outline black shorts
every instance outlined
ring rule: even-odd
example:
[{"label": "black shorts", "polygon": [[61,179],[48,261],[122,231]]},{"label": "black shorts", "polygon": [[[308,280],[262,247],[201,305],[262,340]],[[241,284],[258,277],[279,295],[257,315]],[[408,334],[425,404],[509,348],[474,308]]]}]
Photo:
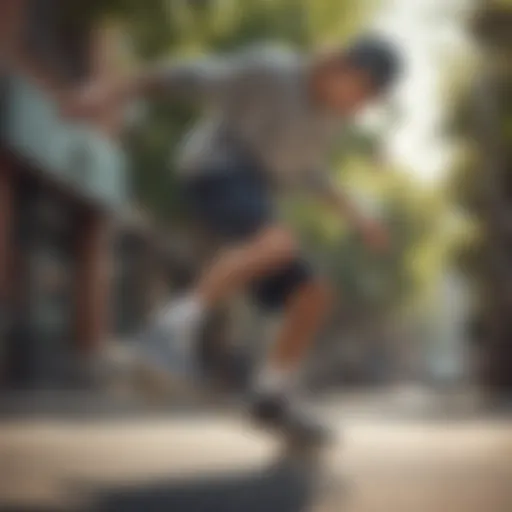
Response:
[{"label": "black shorts", "polygon": [[[249,239],[265,228],[276,222],[275,210],[268,184],[258,170],[250,166],[219,170],[214,169],[186,179],[183,184],[185,199],[192,215],[207,229],[227,243],[242,242]],[[311,278],[311,271],[309,265],[300,256],[288,263],[281,268],[273,271],[263,278],[258,278],[252,285],[252,292],[258,303],[265,308],[275,309],[283,306],[294,289]]]}]

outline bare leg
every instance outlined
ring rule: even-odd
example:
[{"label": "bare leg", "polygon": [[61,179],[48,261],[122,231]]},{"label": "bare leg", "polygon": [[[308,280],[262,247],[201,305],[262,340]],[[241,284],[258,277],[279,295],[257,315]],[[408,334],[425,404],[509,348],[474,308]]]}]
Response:
[{"label": "bare leg", "polygon": [[287,305],[282,326],[277,338],[275,348],[270,357],[269,365],[279,370],[286,372],[294,371],[304,359],[329,309],[331,301],[330,292],[326,284],[316,280],[312,280],[300,287],[290,299]]},{"label": "bare leg", "polygon": [[[287,263],[296,255],[294,239],[285,228],[277,226],[267,228],[248,243],[224,252],[214,264],[207,271],[200,281],[196,293],[206,306],[212,305],[218,301],[228,297],[255,278],[265,274],[271,269]],[[331,298],[328,286],[319,280],[315,279],[301,285],[288,300],[282,327],[278,335],[274,351],[271,355],[268,366],[283,374],[295,369],[304,358],[330,306]]]},{"label": "bare leg", "polygon": [[281,329],[277,337],[276,344],[265,366],[258,376],[252,408],[252,415],[255,420],[269,426],[288,424],[299,430],[295,431],[308,439],[325,439],[327,432],[324,426],[306,414],[296,399],[301,397],[296,394],[300,367],[330,306],[330,292],[325,284],[312,280],[299,287],[288,301]]},{"label": "bare leg", "polygon": [[256,384],[257,388],[264,392],[276,393],[284,393],[293,389],[297,379],[298,372],[330,307],[331,301],[331,294],[327,285],[319,280],[312,280],[301,285],[288,300],[285,311],[283,321],[274,346],[267,361],[259,375]]},{"label": "bare leg", "polygon": [[[168,337],[173,340],[172,347],[177,348],[183,347],[183,352],[197,341],[202,320],[207,312],[219,302],[230,297],[254,279],[286,264],[296,256],[296,248],[293,236],[287,229],[276,225],[265,228],[246,243],[221,252],[218,258],[207,269],[190,295],[168,305],[157,315],[156,324],[169,333]],[[178,361],[178,356],[172,356],[173,361]]]},{"label": "bare leg", "polygon": [[228,298],[238,291],[255,278],[265,274],[270,270],[288,262],[296,255],[295,241],[289,231],[279,226],[267,227],[247,243],[222,252],[217,259],[202,276],[196,288],[195,294],[207,309],[218,301]]}]

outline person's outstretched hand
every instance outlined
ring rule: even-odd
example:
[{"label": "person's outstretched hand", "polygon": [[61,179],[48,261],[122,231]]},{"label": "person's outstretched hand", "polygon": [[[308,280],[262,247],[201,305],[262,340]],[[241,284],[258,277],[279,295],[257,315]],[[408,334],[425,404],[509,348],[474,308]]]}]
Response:
[{"label": "person's outstretched hand", "polygon": [[86,119],[94,117],[108,106],[109,96],[109,90],[105,85],[97,83],[92,83],[81,87],[71,92],[64,95],[61,99],[60,105],[62,115],[66,117],[73,118]]},{"label": "person's outstretched hand", "polygon": [[366,246],[372,250],[378,252],[385,252],[389,247],[390,239],[388,230],[380,223],[374,220],[369,220],[367,219],[359,223],[359,230]]}]

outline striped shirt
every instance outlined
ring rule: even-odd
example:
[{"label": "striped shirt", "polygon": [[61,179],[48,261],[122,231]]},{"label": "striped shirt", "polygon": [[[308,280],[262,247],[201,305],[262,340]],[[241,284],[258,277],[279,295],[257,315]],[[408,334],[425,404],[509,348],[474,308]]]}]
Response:
[{"label": "striped shirt", "polygon": [[224,58],[210,57],[203,60],[184,61],[160,68],[157,72],[163,88],[169,95],[202,103],[204,114],[185,137],[180,151],[179,166],[180,173],[190,176],[200,173],[213,172],[226,167],[233,168],[249,156],[259,163],[258,167],[272,182],[281,187],[330,188],[326,162],[342,128],[342,119],[313,101],[309,89],[309,60],[291,51],[270,47],[252,49]]}]

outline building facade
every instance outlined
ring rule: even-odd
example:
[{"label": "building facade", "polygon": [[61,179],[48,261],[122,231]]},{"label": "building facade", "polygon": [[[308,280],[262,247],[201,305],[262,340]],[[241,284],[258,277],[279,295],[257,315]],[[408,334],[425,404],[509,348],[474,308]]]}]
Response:
[{"label": "building facade", "polygon": [[116,140],[119,113],[114,109],[103,113],[86,126],[59,116],[58,98],[60,91],[70,89],[80,82],[114,73],[111,35],[91,27],[71,27],[61,19],[63,3],[57,0],[6,0],[0,3],[0,43],[7,57],[2,71],[0,121],[0,305],[1,327],[0,360],[0,387],[52,386],[67,379],[74,362],[84,361],[111,332],[112,276],[113,257],[112,242],[113,219],[117,211],[125,207],[127,194],[125,158]]}]

